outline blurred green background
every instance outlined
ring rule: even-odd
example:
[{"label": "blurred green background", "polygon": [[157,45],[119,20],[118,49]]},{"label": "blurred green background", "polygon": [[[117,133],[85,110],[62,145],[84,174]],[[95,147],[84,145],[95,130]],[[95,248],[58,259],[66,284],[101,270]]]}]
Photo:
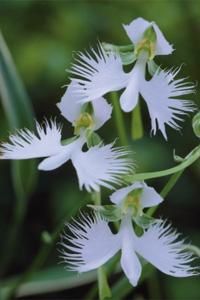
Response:
[{"label": "blurred green background", "polygon": [[[121,25],[130,23],[133,19],[140,16],[149,20],[154,20],[159,26],[167,38],[175,47],[176,51],[170,56],[156,58],[156,62],[164,68],[184,64],[179,75],[183,77],[189,76],[190,81],[200,82],[200,0],[176,1],[155,0],[121,1],[80,1],[5,0],[0,0],[0,27],[31,102],[36,119],[41,122],[44,117],[56,116],[64,125],[64,134],[66,138],[71,136],[73,131],[69,124],[60,116],[55,104],[59,101],[65,90],[62,86],[69,82],[68,75],[65,71],[73,60],[74,51],[84,50],[95,44],[97,40],[119,44],[128,44],[129,40]],[[0,297],[4,297],[4,293],[8,284],[13,285],[11,278],[24,274],[36,257],[41,246],[41,233],[43,232],[44,253],[49,241],[47,232],[51,232],[59,225],[63,218],[67,220],[79,210],[88,200],[88,195],[78,190],[76,175],[74,169],[69,163],[50,173],[40,172],[36,178],[37,164],[30,166],[23,164],[22,180],[31,180],[31,190],[23,195],[23,204],[19,199],[20,190],[16,186],[16,174],[11,175],[11,169],[17,171],[17,167],[11,168],[11,161],[0,161],[0,234],[1,238],[0,257],[0,272],[1,276],[0,289]],[[156,214],[168,219],[194,244],[200,246],[199,230],[200,226],[200,209],[199,196],[200,162],[191,167],[186,171],[159,210]],[[144,124],[146,132],[144,139],[134,142],[130,140],[134,151],[138,171],[151,171],[167,168],[174,165],[172,154],[174,148],[179,155],[185,156],[199,141],[194,136],[191,126],[191,116],[187,118],[181,134],[168,129],[168,142],[164,141],[160,134],[152,139],[149,135],[150,129],[150,122],[147,110],[143,102],[142,107]],[[20,299],[83,299],[94,286],[92,282],[95,273],[89,274],[83,281],[79,289],[75,289],[77,280],[81,281],[81,276],[68,277],[68,273],[63,270],[63,266],[58,265],[59,260],[57,247],[54,243],[47,259],[38,264],[39,268],[46,271],[38,273],[32,280],[28,277],[29,287],[25,286],[18,295],[25,295]],[[137,299],[196,300],[200,298],[200,278],[180,279],[169,277],[155,271],[150,280],[144,282],[136,289],[131,288],[126,281],[123,288],[128,291],[120,299]],[[0,109],[0,140],[6,140],[12,126],[9,126],[8,117],[1,104]],[[115,123],[111,119],[100,132],[106,143],[116,139],[117,133]],[[165,178],[150,182],[160,191],[166,181]],[[127,129],[130,133],[130,115],[124,115]],[[197,92],[193,97],[196,103],[200,105],[198,85]],[[20,126],[25,126],[28,122],[32,123],[29,117],[27,121],[19,120]],[[51,278],[55,286],[54,292],[47,283]],[[121,277],[117,276],[110,279],[111,283],[115,282]],[[108,192],[104,191],[104,195],[106,200]],[[46,285],[46,291],[41,290]],[[17,219],[21,213],[21,220]]]}]

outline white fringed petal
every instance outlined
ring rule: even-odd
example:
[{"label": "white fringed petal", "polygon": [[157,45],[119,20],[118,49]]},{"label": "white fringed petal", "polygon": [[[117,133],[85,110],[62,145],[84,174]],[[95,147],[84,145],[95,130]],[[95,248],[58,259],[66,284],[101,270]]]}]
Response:
[{"label": "white fringed petal", "polygon": [[71,236],[66,234],[63,235],[63,240],[62,244],[63,248],[63,253],[62,257],[67,264],[69,269],[80,272],[83,272],[95,269],[99,267],[108,261],[111,257],[115,255],[120,248],[120,240],[118,235],[113,235],[106,221],[99,216],[95,215],[91,216],[82,214],[79,220],[74,220],[74,223],[70,224],[67,224],[68,229],[70,230],[72,234]]},{"label": "white fringed petal", "polygon": [[195,270],[190,264],[193,258],[191,253],[183,250],[183,241],[177,241],[179,235],[168,225],[164,222],[158,222],[151,225],[149,229],[140,237],[134,237],[134,243],[135,251],[158,269],[162,272],[169,275],[176,277],[186,277],[195,275],[199,274]]},{"label": "white fringed petal", "polygon": [[[73,80],[67,88],[62,98],[61,97],[61,102],[57,103],[57,105],[61,113],[67,120],[73,124],[80,116],[83,107],[83,103],[80,102],[80,97],[77,95],[76,90],[76,84]],[[112,106],[109,104],[107,102],[103,97],[101,97],[96,99],[92,102],[94,113],[93,111],[94,126],[94,130],[96,130],[103,126],[111,117],[112,110]]]},{"label": "white fringed petal", "polygon": [[126,197],[127,197],[129,193],[135,189],[138,189],[143,188],[143,184],[140,182],[135,182],[135,183],[129,186],[119,189],[113,193],[110,197],[111,202],[115,203],[117,205],[121,205],[121,204]]},{"label": "white fringed petal", "polygon": [[9,137],[9,143],[2,143],[0,149],[1,156],[0,157],[2,159],[28,159],[32,158],[45,157],[58,154],[62,150],[61,139],[61,126],[54,121],[45,121],[43,126],[41,126],[36,121],[36,134],[32,132],[28,129],[24,129],[18,130],[16,134]]},{"label": "white fringed petal", "polygon": [[105,52],[101,45],[99,43],[97,52],[92,47],[91,50],[92,55],[88,53],[84,54],[80,52],[78,55],[77,63],[73,64],[70,72],[80,78],[72,79],[76,84],[76,91],[77,95],[82,102],[88,102],[100,97],[107,93],[111,91],[116,91],[126,86],[129,76],[124,72],[121,60],[118,55],[113,53],[107,54]]},{"label": "white fringed petal", "polygon": [[159,204],[164,200],[160,195],[161,194],[157,193],[155,189],[151,187],[149,187],[144,181],[143,183],[143,190],[141,196],[141,204],[142,208],[150,207],[155,206]]},{"label": "white fringed petal", "polygon": [[142,269],[140,262],[136,254],[135,253],[134,238],[135,234],[133,231],[132,222],[131,223],[131,218],[127,216],[122,221],[119,234],[120,234],[121,238],[121,249],[122,253],[120,262],[122,268],[130,283],[134,286],[136,286],[138,282],[141,275]]},{"label": "white fringed petal", "polygon": [[122,148],[114,148],[112,143],[104,146],[100,145],[91,148],[86,152],[81,152],[75,153],[72,157],[72,162],[76,170],[78,177],[81,190],[84,185],[87,191],[95,190],[98,191],[100,186],[104,186],[110,189],[113,189],[113,184],[122,184],[121,177],[124,173],[125,175],[133,169],[133,165],[132,161],[124,156],[128,154],[128,151],[126,151]]},{"label": "white fringed petal", "polygon": [[154,30],[155,30],[157,39],[156,46],[155,54],[158,55],[167,55],[172,53],[173,52],[173,48],[166,39],[163,34],[160,30],[158,26],[153,22],[146,21],[146,20],[142,18],[138,18],[134,20],[128,25],[123,25],[124,28],[128,36],[135,46],[136,45],[137,45],[139,41],[143,38],[143,35],[145,31],[148,27],[153,26]]},{"label": "white fringed petal", "polygon": [[176,80],[174,78],[178,71],[177,70],[173,71],[172,70],[166,71],[162,70],[158,70],[154,75],[150,81],[144,81],[142,85],[140,91],[143,97],[147,104],[151,120],[152,133],[155,135],[157,128],[161,131],[165,139],[167,140],[167,136],[165,126],[166,124],[174,129],[179,130],[181,125],[178,125],[177,121],[183,121],[183,116],[189,112],[194,111],[195,107],[191,101],[186,100],[176,99],[176,97],[189,94],[194,92],[194,85],[184,81],[184,78]]}]

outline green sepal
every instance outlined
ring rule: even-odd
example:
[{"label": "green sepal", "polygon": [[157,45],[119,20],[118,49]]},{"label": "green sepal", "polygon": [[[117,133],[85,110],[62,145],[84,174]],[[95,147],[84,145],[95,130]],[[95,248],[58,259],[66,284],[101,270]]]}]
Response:
[{"label": "green sepal", "polygon": [[200,137],[200,111],[196,114],[195,115],[192,120],[192,125],[194,133],[199,139]]},{"label": "green sepal", "polygon": [[99,213],[102,217],[106,219],[107,221],[114,222],[118,221],[122,219],[122,213],[121,208],[115,205],[106,205],[102,206],[98,205],[86,205],[91,208],[95,211]]},{"label": "green sepal", "polygon": [[123,53],[125,52],[119,52],[120,58],[121,56],[122,63],[123,65],[127,65],[131,64],[135,62],[137,58],[134,52],[129,52]]},{"label": "green sepal", "polygon": [[86,133],[87,144],[88,148],[90,148],[94,146],[98,145],[102,143],[102,141],[100,137],[97,133],[90,129],[87,129],[85,135]]},{"label": "green sepal", "polygon": [[149,60],[147,64],[148,70],[148,71],[152,77],[160,68],[161,70],[160,66],[157,65],[154,60]]},{"label": "green sepal", "polygon": [[70,144],[76,140],[78,138],[76,136],[66,139],[62,140],[61,142],[63,146]]},{"label": "green sepal", "polygon": [[143,35],[143,37],[152,43],[153,43],[155,44],[157,40],[157,36],[154,28],[152,25],[148,27],[145,31]]},{"label": "green sepal", "polygon": [[81,108],[81,113],[85,113],[85,112],[90,114],[91,116],[93,113],[93,106],[91,102],[87,102],[83,104]]},{"label": "green sepal", "polygon": [[150,228],[148,227],[150,226],[156,222],[159,222],[159,220],[149,216],[147,214],[143,213],[142,215],[134,216],[133,219],[134,221],[138,226],[143,228],[144,229]]},{"label": "green sepal", "polygon": [[133,44],[121,46],[117,46],[112,44],[106,43],[102,43],[102,46],[104,50],[108,53],[115,53],[119,55],[122,61],[123,66],[124,65],[128,65],[131,64],[136,61],[137,58],[134,52],[134,48]]},{"label": "green sepal", "polygon": [[106,52],[126,52],[124,53],[134,51],[134,45],[132,44],[120,46],[109,43],[102,42],[101,44],[103,48]]}]

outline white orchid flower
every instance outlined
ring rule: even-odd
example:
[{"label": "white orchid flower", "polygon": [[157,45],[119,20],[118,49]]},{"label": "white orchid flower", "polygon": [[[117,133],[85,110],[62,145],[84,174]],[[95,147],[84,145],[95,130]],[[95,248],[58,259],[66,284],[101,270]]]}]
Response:
[{"label": "white orchid flower", "polygon": [[184,277],[197,275],[197,273],[190,263],[193,259],[191,253],[184,250],[184,241],[177,241],[179,234],[163,221],[152,224],[144,233],[140,238],[135,234],[130,216],[125,216],[122,221],[118,234],[113,234],[108,226],[108,222],[98,215],[91,216],[82,216],[82,221],[74,221],[74,224],[67,225],[74,236],[64,235],[62,243],[63,249],[63,253],[62,257],[70,270],[74,271],[83,272],[89,271],[97,268],[101,266],[114,256],[121,249],[121,266],[130,283],[134,286],[136,286],[141,275],[142,269],[139,257],[142,257],[153,265],[163,273],[176,277]]},{"label": "white orchid flower", "polygon": [[[160,220],[150,225],[148,229],[144,231],[143,236],[137,236],[133,229],[131,213],[127,212],[122,219],[119,231],[116,235],[112,233],[107,221],[97,213],[91,216],[82,214],[79,220],[74,220],[73,224],[67,224],[67,228],[71,231],[72,235],[65,233],[62,238],[62,258],[67,265],[69,269],[73,271],[84,272],[98,268],[114,256],[117,252],[121,250],[121,266],[130,283],[134,286],[137,285],[142,272],[142,268],[139,257],[141,257],[153,265],[163,273],[176,277],[184,277],[198,275],[197,269],[189,264],[193,261],[192,253],[185,250],[184,245],[184,241],[178,240],[179,234],[175,231],[164,221]],[[154,189],[137,182],[134,186],[115,192],[111,198],[114,203],[122,204],[122,200],[126,197],[129,192],[136,188],[144,187],[144,192],[141,198],[143,208],[144,207],[156,205],[163,200]],[[150,193],[148,198],[148,192]]]},{"label": "white orchid flower", "polygon": [[[83,130],[79,136],[69,141],[61,143],[61,126],[55,121],[50,121],[45,121],[42,127],[36,121],[36,133],[31,132],[29,129],[22,129],[17,131],[15,135],[10,135],[8,143],[1,143],[0,152],[0,159],[8,159],[15,160],[47,157],[37,166],[39,170],[49,171],[57,168],[69,160],[71,160],[76,170],[80,188],[85,187],[87,191],[95,190],[98,191],[100,185],[112,189],[114,184],[120,184],[122,175],[130,171],[133,166],[129,158],[124,158],[129,152],[123,148],[114,148],[113,144],[105,145],[100,144],[92,147],[87,151],[82,150],[83,146],[86,142],[86,137]],[[94,100],[93,107],[93,111],[91,119],[83,119],[83,126],[90,126],[90,120],[94,130],[99,128],[110,118],[112,107],[102,98]],[[63,116],[68,120],[73,123],[79,118],[81,111],[81,107],[76,98],[72,98],[71,94],[73,87],[73,82],[69,87],[58,106]]]},{"label": "white orchid flower", "polygon": [[100,44],[97,51],[91,49],[92,55],[88,53],[78,53],[77,63],[73,64],[70,72],[79,78],[73,78],[76,87],[75,92],[79,97],[83,103],[91,101],[104,95],[109,92],[125,89],[120,97],[120,104],[123,111],[128,112],[132,111],[138,103],[139,95],[143,97],[147,105],[151,119],[152,134],[155,134],[158,128],[162,133],[166,140],[167,138],[165,124],[179,131],[180,126],[176,121],[182,121],[185,114],[194,110],[194,105],[190,101],[176,98],[194,92],[194,85],[186,80],[186,78],[174,79],[178,73],[179,69],[164,70],[158,69],[150,80],[146,80],[145,76],[146,70],[146,65],[149,58],[149,52],[140,48],[140,44],[144,33],[147,28],[152,27],[156,37],[154,45],[154,55],[169,55],[173,50],[172,46],[167,41],[158,27],[154,22],[149,22],[141,18],[138,18],[128,25],[123,25],[129,37],[134,44],[135,48],[139,47],[138,53],[138,57],[132,70],[128,73],[124,72],[121,59],[118,54],[111,52],[107,54]]}]

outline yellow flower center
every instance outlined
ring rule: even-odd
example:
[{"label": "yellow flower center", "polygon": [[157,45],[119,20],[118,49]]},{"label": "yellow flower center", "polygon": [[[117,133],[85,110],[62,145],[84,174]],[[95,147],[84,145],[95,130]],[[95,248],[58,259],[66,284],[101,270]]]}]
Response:
[{"label": "yellow flower center", "polygon": [[74,123],[74,129],[75,127],[74,131],[76,135],[80,134],[81,129],[83,129],[92,128],[94,124],[93,118],[92,117],[89,113],[85,112],[84,112],[82,113],[81,113],[79,117]]},{"label": "yellow flower center", "polygon": [[126,214],[128,212],[135,216],[142,213],[142,210],[140,198],[141,190],[139,189],[140,190],[136,190],[128,195],[125,200],[124,203],[123,208],[123,212]]}]

